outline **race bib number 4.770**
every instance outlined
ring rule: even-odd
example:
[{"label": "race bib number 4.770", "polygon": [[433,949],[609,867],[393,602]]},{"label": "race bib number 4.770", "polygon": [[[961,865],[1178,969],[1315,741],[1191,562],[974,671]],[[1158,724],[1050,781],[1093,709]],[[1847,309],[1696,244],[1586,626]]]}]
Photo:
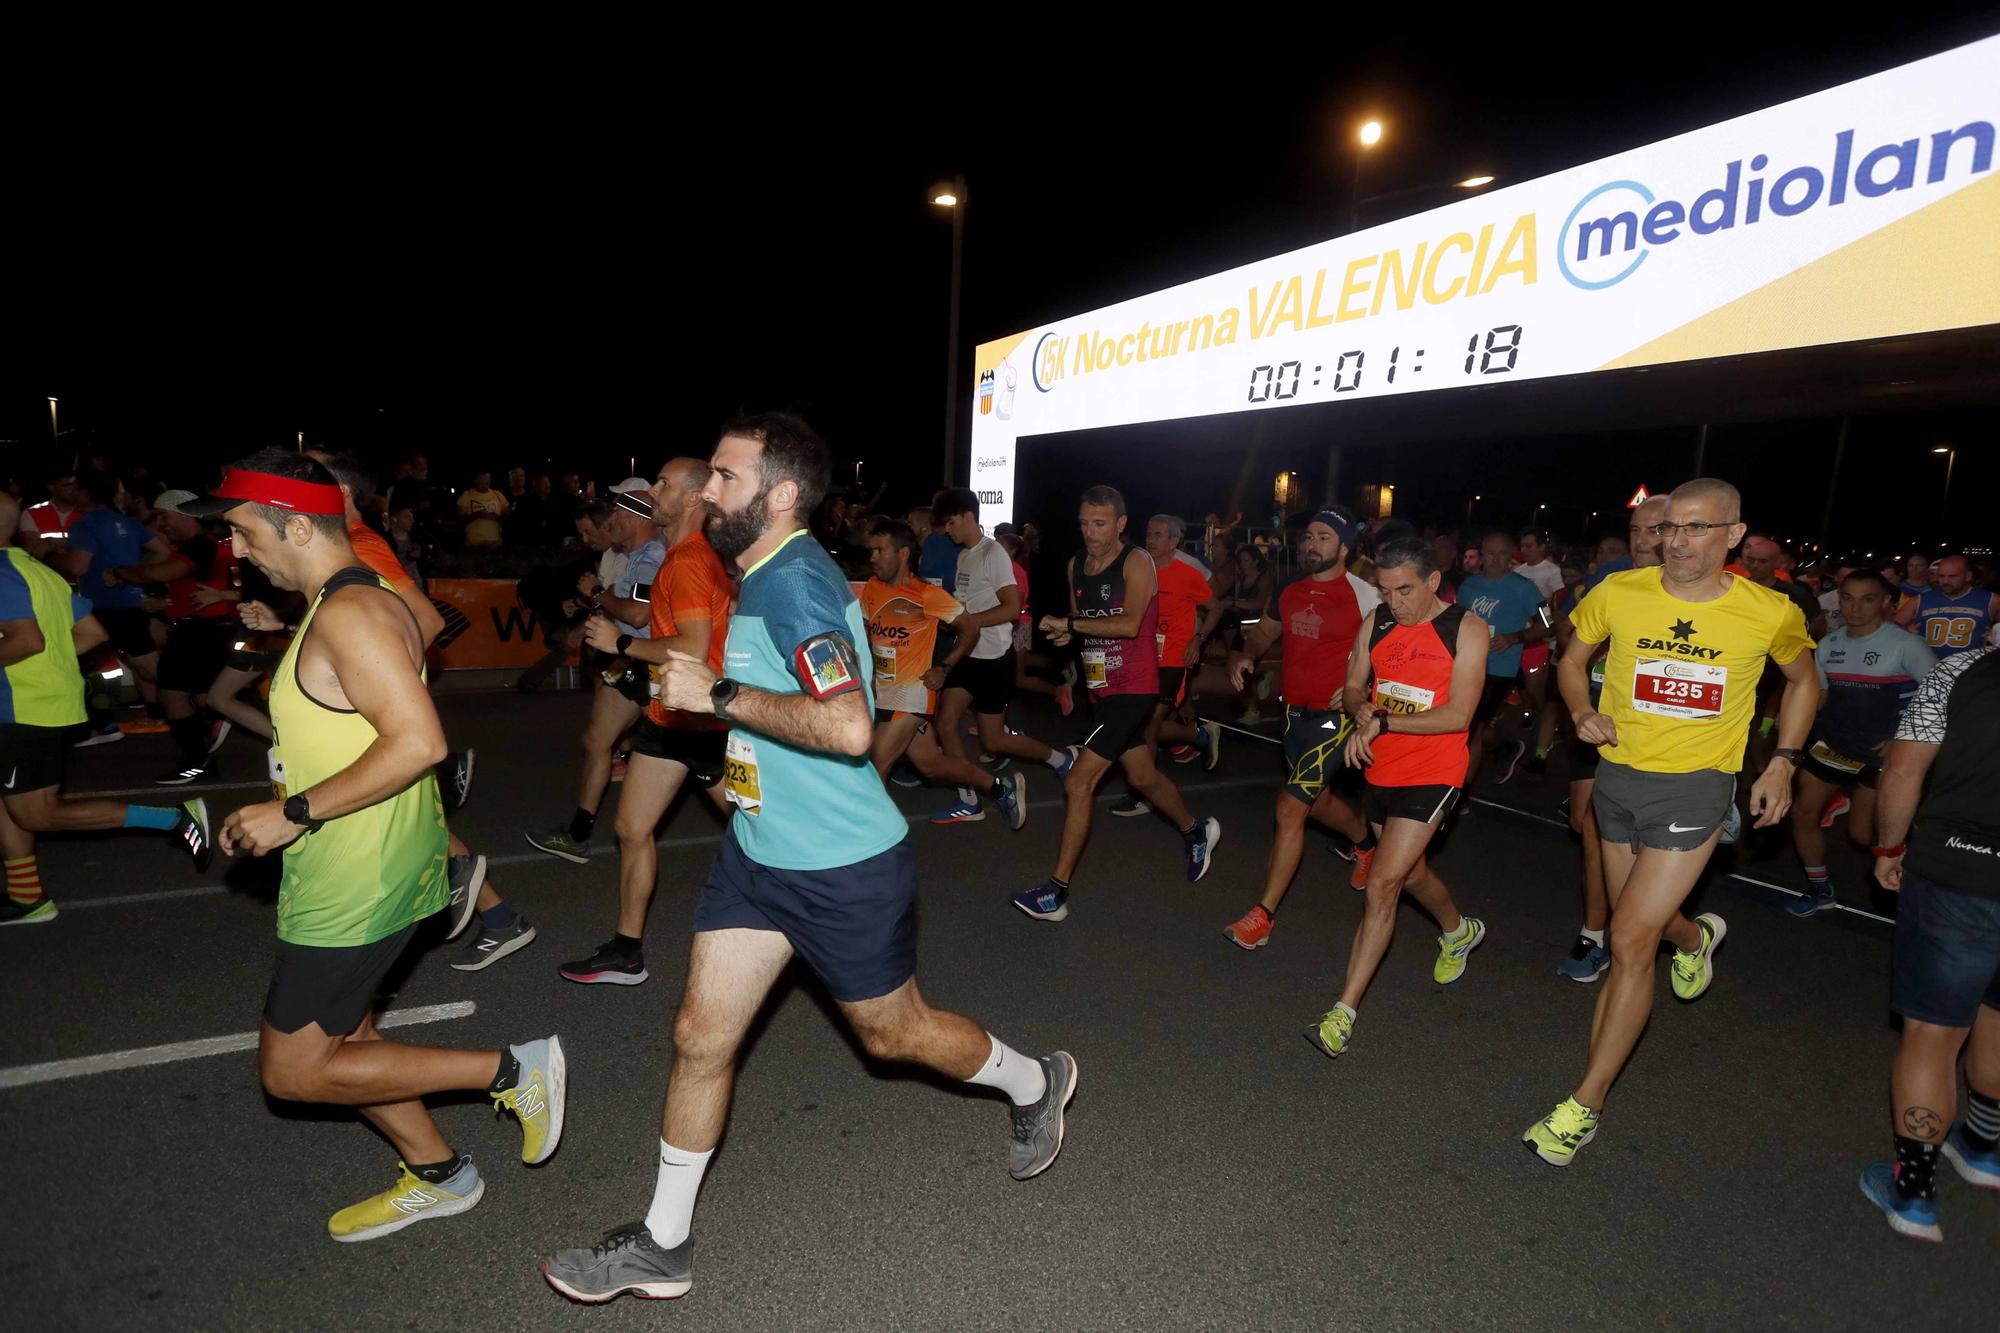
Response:
[{"label": "race bib number 4.770", "polygon": [[1632,692],[1632,706],[1638,712],[1689,720],[1713,720],[1721,714],[1728,671],[1723,666],[1670,659],[1640,658],[1636,661]]},{"label": "race bib number 4.770", "polygon": [[1387,713],[1407,715],[1431,710],[1435,705],[1435,691],[1401,682],[1377,678],[1376,706]]}]

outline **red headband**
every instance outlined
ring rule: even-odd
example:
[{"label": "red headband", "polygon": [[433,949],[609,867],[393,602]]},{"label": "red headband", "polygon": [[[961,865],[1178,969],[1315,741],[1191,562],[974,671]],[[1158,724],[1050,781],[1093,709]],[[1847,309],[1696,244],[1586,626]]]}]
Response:
[{"label": "red headband", "polygon": [[228,469],[225,474],[222,484],[210,494],[216,498],[258,503],[306,515],[336,516],[345,514],[345,500],[338,485],[315,483],[241,469]]}]

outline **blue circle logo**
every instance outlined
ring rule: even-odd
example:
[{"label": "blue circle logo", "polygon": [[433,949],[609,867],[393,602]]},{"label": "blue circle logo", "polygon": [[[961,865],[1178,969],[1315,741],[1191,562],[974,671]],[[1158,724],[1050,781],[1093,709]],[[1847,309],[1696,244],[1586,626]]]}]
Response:
[{"label": "blue circle logo", "polygon": [[[1574,286],[1586,290],[1599,290],[1619,283],[1636,271],[1651,251],[1641,247],[1631,262],[1613,276],[1595,281],[1580,278],[1571,270],[1569,250],[1571,233],[1578,217],[1585,207],[1600,196],[1613,191],[1624,190],[1636,193],[1650,206],[1656,199],[1652,191],[1641,183],[1629,180],[1616,180],[1600,185],[1585,195],[1572,210],[1559,233],[1558,244],[1558,264],[1563,277]],[[1640,224],[1636,217],[1633,224],[1635,243]]]}]

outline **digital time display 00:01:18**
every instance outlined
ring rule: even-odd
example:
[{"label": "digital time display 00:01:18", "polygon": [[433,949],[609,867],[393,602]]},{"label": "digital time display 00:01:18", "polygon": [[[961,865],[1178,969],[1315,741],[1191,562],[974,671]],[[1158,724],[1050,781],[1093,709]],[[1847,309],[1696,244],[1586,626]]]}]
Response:
[{"label": "digital time display 00:01:18", "polygon": [[[1463,374],[1474,374],[1487,375],[1505,374],[1515,369],[1523,332],[1522,325],[1502,325],[1469,338],[1463,365]],[[1288,401],[1299,395],[1304,367],[1299,360],[1252,368],[1247,402]],[[1332,393],[1339,394],[1357,391],[1362,385],[1365,363],[1364,350],[1340,352],[1336,360]],[[1385,384],[1395,383],[1401,349],[1399,345],[1391,350]],[[1407,370],[1412,374],[1421,373],[1426,349],[1416,349]],[[1318,387],[1324,365],[1315,365],[1312,386]]]}]

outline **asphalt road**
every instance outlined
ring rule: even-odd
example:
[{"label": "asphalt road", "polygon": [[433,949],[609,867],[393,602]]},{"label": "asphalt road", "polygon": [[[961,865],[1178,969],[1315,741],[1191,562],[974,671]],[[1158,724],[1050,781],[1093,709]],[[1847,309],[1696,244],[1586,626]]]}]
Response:
[{"label": "asphalt road", "polygon": [[[695,1289],[681,1301],[577,1308],[543,1285],[538,1257],[645,1213],[691,908],[720,828],[708,808],[685,804],[669,814],[644,987],[575,987],[554,971],[610,934],[615,868],[607,857],[581,868],[530,853],[520,833],[568,814],[581,696],[449,695],[441,703],[455,744],[479,746],[477,787],[454,828],[497,861],[491,877],[539,928],[537,943],[483,973],[450,971],[444,945],[419,957],[392,1007],[475,1002],[472,1016],[404,1030],[402,1040],[479,1047],[561,1032],[572,1075],[567,1136],[544,1168],[520,1167],[518,1131],[474,1096],[438,1107],[447,1137],[479,1159],[489,1190],[475,1212],[353,1247],[326,1239],[328,1214],[391,1183],[395,1154],[349,1113],[269,1102],[246,1052],[0,1089],[12,1136],[0,1272],[10,1308],[49,1328],[514,1328],[953,1329],[1764,1327],[1991,1327],[2000,1290],[2000,1204],[1940,1169],[1946,1246],[1896,1238],[1858,1194],[1859,1168],[1888,1151],[1888,928],[1851,913],[1791,920],[1776,895],[1725,874],[1794,883],[1789,849],[1769,838],[1713,872],[1700,905],[1730,919],[1713,989],[1694,1006],[1673,1000],[1662,969],[1654,1023],[1610,1102],[1600,1136],[1567,1171],[1541,1165],[1517,1140],[1579,1077],[1595,991],[1554,975],[1578,922],[1576,850],[1552,820],[1559,788],[1527,778],[1479,794],[1526,813],[1474,804],[1436,855],[1440,873],[1491,932],[1457,986],[1430,983],[1433,926],[1409,907],[1344,1058],[1329,1062],[1300,1035],[1332,1001],[1361,900],[1317,837],[1269,947],[1246,955],[1219,934],[1259,892],[1278,762],[1274,747],[1232,735],[1218,772],[1177,767],[1195,806],[1226,830],[1209,878],[1185,884],[1175,837],[1160,821],[1100,818],[1065,924],[1034,924],[1005,901],[1046,874],[1056,843],[1060,791],[1050,773],[1030,772],[1030,825],[912,826],[923,882],[920,977],[932,1002],[970,1014],[1024,1051],[1071,1050],[1081,1066],[1066,1151],[1051,1172],[1023,1185],[1005,1175],[1006,1115],[998,1098],[862,1059],[810,977],[791,976],[746,1055],[732,1121],[697,1210]],[[197,878],[159,838],[128,835],[51,842],[41,862],[60,920],[0,932],[1,1068],[254,1030],[273,944],[269,875],[250,865]],[[172,759],[165,736],[77,753],[72,791],[137,789]],[[219,814],[257,795],[262,752],[232,739],[202,792]],[[1847,857],[1837,862],[1849,902],[1883,911]],[[1066,740],[1068,723],[1025,709],[1023,728]],[[898,791],[899,804],[920,817],[943,794]]]}]

